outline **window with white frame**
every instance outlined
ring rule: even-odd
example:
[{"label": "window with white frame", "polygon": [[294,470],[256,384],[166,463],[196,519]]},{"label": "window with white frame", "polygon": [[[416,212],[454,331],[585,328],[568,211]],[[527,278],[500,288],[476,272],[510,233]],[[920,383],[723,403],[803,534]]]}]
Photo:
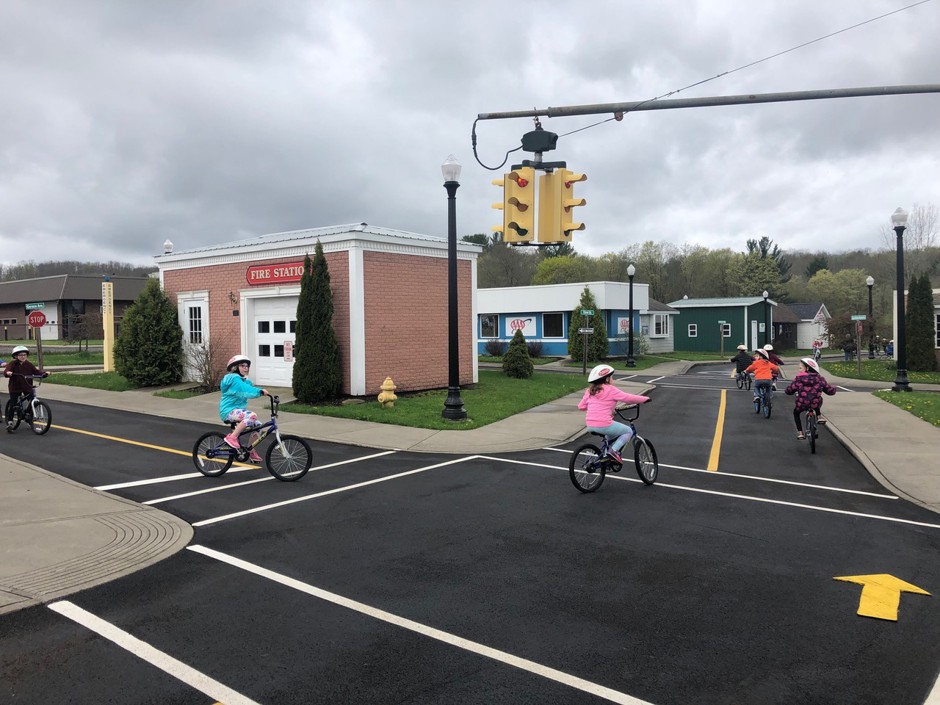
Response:
[{"label": "window with white frame", "polygon": [[480,336],[484,338],[494,338],[498,337],[498,314],[486,314],[480,316]]},{"label": "window with white frame", "polygon": [[669,316],[665,314],[653,314],[653,325],[651,337],[666,337],[669,333]]},{"label": "window with white frame", "polygon": [[542,317],[542,338],[564,338],[563,313],[545,313]]},{"label": "window with white frame", "polygon": [[731,331],[731,323],[721,323],[721,334],[723,338],[730,338],[732,334]]},{"label": "window with white frame", "polygon": [[190,305],[188,308],[188,342],[192,344],[201,345],[204,339],[203,332],[202,307],[198,305]]},{"label": "window with white frame", "polygon": [[697,337],[697,324],[688,324],[688,337],[693,338]]}]

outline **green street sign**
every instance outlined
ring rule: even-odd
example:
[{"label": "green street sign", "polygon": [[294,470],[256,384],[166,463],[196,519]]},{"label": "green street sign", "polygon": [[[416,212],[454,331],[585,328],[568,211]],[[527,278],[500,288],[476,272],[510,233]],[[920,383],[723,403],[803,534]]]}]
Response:
[{"label": "green street sign", "polygon": [[863,314],[861,315],[853,315],[851,316],[851,320],[856,321],[863,321],[867,320],[867,316]]},{"label": "green street sign", "polygon": [[25,303],[25,310],[27,311],[40,310],[45,308],[44,302],[37,302],[33,303]]},{"label": "green street sign", "polygon": [[595,312],[594,310],[582,309],[581,311],[581,315],[584,316],[592,316],[596,313]]}]

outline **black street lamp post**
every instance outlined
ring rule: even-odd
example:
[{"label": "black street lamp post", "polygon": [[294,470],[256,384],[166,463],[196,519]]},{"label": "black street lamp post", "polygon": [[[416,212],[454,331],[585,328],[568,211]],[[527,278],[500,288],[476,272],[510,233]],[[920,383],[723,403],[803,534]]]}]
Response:
[{"label": "black street lamp post", "polygon": [[626,366],[631,368],[635,367],[633,329],[634,325],[634,311],[633,288],[633,281],[636,269],[634,265],[630,264],[627,270],[629,282],[629,316],[628,339],[628,354]]},{"label": "black street lamp post", "polygon": [[874,347],[873,320],[872,287],[873,289],[874,279],[872,276],[867,276],[866,283],[868,290],[868,308],[869,350],[869,359],[875,359]]},{"label": "black street lamp post", "polygon": [[448,354],[449,364],[448,393],[442,413],[442,418],[453,421],[465,420],[467,416],[460,394],[459,369],[457,270],[456,202],[455,198],[461,166],[453,155],[449,155],[441,167],[448,201]]},{"label": "black street lamp post", "polygon": [[892,224],[897,237],[896,252],[896,300],[897,318],[896,322],[897,332],[895,343],[895,349],[897,357],[897,370],[896,379],[892,391],[912,391],[907,376],[907,360],[905,318],[904,275],[903,237],[908,217],[908,213],[899,207],[891,216]]},{"label": "black street lamp post", "polygon": [[768,313],[769,305],[768,303],[769,293],[766,289],[761,293],[764,301],[764,312],[765,334],[765,344],[771,343],[770,336],[769,324],[768,317]]}]

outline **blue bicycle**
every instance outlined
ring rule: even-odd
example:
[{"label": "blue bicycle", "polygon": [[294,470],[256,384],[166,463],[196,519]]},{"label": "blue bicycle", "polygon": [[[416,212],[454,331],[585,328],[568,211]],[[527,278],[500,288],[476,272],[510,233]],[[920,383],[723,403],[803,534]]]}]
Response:
[{"label": "blue bicycle", "polygon": [[[600,447],[593,443],[588,443],[579,447],[573,452],[569,465],[569,476],[572,483],[578,490],[584,493],[593,492],[600,488],[608,470],[615,472],[621,470],[622,464],[609,454],[611,441],[602,434],[592,432],[592,435],[601,436],[602,440]],[[637,434],[634,422],[639,416],[639,405],[633,405],[625,408],[635,409],[636,413],[630,419],[622,414],[623,409],[615,409],[615,413],[630,426],[634,433],[631,440],[637,474],[644,484],[652,485],[658,477],[658,461],[656,452],[651,442]],[[626,446],[622,452],[627,450]]]},{"label": "blue bicycle", "polygon": [[769,387],[759,386],[757,389],[757,395],[754,399],[755,413],[762,413],[767,420],[771,417],[772,407],[772,392]]},{"label": "blue bicycle", "polygon": [[[282,435],[279,430],[277,420],[279,397],[270,395],[271,405],[271,420],[260,426],[246,429],[239,436],[239,449],[232,448],[224,440],[225,436],[222,432],[214,431],[203,434],[195,443],[192,453],[193,461],[198,471],[209,477],[218,477],[225,473],[236,460],[244,463],[249,462],[249,454],[269,435],[273,432],[275,439],[266,450],[265,463],[269,472],[277,479],[283,481],[295,481],[306,475],[312,464],[312,451],[304,439],[291,435]],[[250,440],[247,446],[241,439],[247,434]],[[233,431],[238,422],[228,422]]]}]

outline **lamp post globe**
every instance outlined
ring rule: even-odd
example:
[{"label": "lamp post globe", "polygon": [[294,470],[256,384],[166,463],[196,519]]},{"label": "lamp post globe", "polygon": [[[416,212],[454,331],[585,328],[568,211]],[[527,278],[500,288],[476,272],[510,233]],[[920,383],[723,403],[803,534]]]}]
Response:
[{"label": "lamp post globe", "polygon": [[906,227],[908,216],[907,212],[899,206],[891,216],[892,226],[896,234],[896,326],[897,330],[894,349],[897,357],[897,371],[895,383],[892,387],[892,391],[898,392],[911,391],[907,374],[906,326],[905,315],[904,276],[903,236]]},{"label": "lamp post globe", "polygon": [[871,276],[867,276],[866,283],[868,290],[868,312],[869,346],[869,359],[875,359],[874,345],[873,324],[873,312],[872,291],[874,283],[874,278]]},{"label": "lamp post globe", "polygon": [[629,284],[629,313],[628,336],[628,353],[626,365],[629,369],[635,367],[633,331],[634,327],[634,311],[633,288],[633,281],[636,271],[635,266],[631,263],[627,269]]},{"label": "lamp post globe", "polygon": [[442,413],[444,419],[455,421],[465,420],[468,416],[460,396],[459,365],[457,276],[456,191],[459,185],[461,166],[454,155],[449,155],[441,166],[448,203],[448,360],[449,364],[448,375],[448,393]]}]

